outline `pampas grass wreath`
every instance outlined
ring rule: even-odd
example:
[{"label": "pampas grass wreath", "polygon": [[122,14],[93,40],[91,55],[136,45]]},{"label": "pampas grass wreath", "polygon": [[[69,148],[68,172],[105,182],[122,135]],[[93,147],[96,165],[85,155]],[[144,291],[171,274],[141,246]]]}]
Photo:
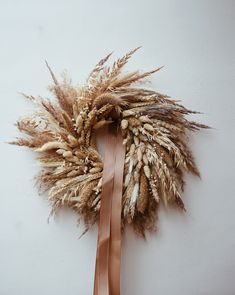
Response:
[{"label": "pampas grass wreath", "polygon": [[62,81],[58,81],[47,63],[53,82],[49,89],[55,97],[55,101],[29,95],[23,95],[35,105],[35,111],[31,116],[20,119],[17,123],[17,128],[27,136],[17,139],[10,143],[17,145],[29,147],[37,153],[37,159],[40,163],[42,170],[36,178],[40,189],[48,192],[48,198],[52,205],[51,215],[56,213],[58,209],[66,206],[71,208],[83,218],[87,230],[98,221],[100,209],[103,166],[103,159],[97,148],[96,130],[114,123],[118,126],[121,132],[126,151],[125,156],[122,202],[121,222],[123,230],[126,224],[131,224],[136,232],[144,237],[146,230],[154,230],[156,226],[157,213],[160,203],[166,205],[173,204],[185,211],[181,194],[184,188],[184,172],[190,172],[199,177],[199,172],[192,154],[188,145],[188,131],[196,131],[209,126],[185,119],[187,115],[199,113],[190,110],[181,105],[179,101],[175,100],[164,94],[142,87],[145,78],[161,70],[159,68],[146,72],[135,71],[128,73],[123,73],[123,68],[131,57],[140,48],[135,48],[110,66],[106,65],[111,53],[102,59],[91,72],[85,84],[79,87],[73,86],[68,78],[64,77]]}]

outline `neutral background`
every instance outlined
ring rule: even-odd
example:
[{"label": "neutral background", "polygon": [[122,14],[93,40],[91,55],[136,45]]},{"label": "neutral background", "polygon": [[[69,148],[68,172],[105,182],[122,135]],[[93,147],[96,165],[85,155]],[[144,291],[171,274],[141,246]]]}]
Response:
[{"label": "neutral background", "polygon": [[218,0],[141,1],[135,0],[103,1],[50,1],[46,0],[36,1],[6,1],[0,0],[0,95],[0,132],[1,136],[0,155],[0,175],[1,183],[0,206],[0,295],[59,295],[92,294],[97,232],[96,227],[82,238],[78,238],[84,229],[83,224],[76,226],[76,217],[72,212],[64,210],[48,226],[47,219],[50,209],[45,196],[39,197],[32,178],[38,170],[33,154],[26,149],[10,146],[4,143],[19,135],[13,123],[31,108],[17,92],[24,92],[30,94],[49,96],[46,86],[51,82],[44,62],[45,58],[58,75],[66,68],[75,82],[83,81],[93,66],[101,57],[114,50],[114,57],[118,57],[136,46],[143,45],[142,49],[134,56],[127,68],[148,70],[165,64],[165,68],[152,77],[152,87],[181,100],[188,107],[205,113],[194,118],[214,127],[213,130],[199,132],[190,139],[202,176],[201,180],[188,176],[184,199],[188,210],[186,214],[163,208],[159,211],[158,232],[147,236],[146,242],[137,237],[128,229],[123,240],[122,271],[122,295],[129,295],[189,295],[235,295],[235,213],[234,166],[235,54],[234,30],[235,26],[235,1]]}]

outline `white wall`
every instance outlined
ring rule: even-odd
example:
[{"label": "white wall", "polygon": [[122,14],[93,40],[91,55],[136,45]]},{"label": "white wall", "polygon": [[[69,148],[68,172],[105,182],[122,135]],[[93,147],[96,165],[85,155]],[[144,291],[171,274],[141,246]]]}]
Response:
[{"label": "white wall", "polygon": [[84,225],[76,228],[76,216],[65,210],[48,225],[47,220],[50,209],[45,197],[39,196],[33,184],[33,176],[37,170],[33,154],[27,150],[5,144],[18,134],[12,123],[31,108],[17,92],[48,96],[46,87],[51,81],[44,63],[45,58],[58,74],[66,68],[75,82],[84,80],[95,63],[108,52],[115,50],[115,58],[138,45],[144,46],[133,58],[128,67],[132,70],[139,69],[147,70],[157,66],[165,65],[164,69],[152,77],[153,87],[176,98],[181,98],[187,107],[205,112],[196,118],[214,127],[213,130],[201,132],[192,137],[192,148],[202,175],[202,180],[187,176],[187,185],[184,198],[188,210],[186,214],[161,208],[159,215],[158,232],[148,236],[147,241],[143,241],[128,230],[123,241],[122,278],[122,295],[129,295],[189,295],[235,295],[235,255],[235,225],[234,162],[235,56],[234,28],[235,22],[235,1],[230,0],[175,0],[171,0],[68,1],[26,1],[0,0],[0,94],[0,127],[1,141],[0,145],[1,181],[0,206],[0,295],[59,295],[92,294],[97,232],[97,227],[79,240]]}]

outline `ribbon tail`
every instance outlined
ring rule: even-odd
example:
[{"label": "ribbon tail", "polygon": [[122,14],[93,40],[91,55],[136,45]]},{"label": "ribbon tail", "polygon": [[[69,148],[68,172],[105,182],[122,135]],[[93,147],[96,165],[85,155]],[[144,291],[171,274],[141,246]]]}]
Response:
[{"label": "ribbon tail", "polygon": [[124,167],[125,149],[122,142],[122,137],[120,132],[116,133],[110,130],[107,136],[107,140],[105,152],[103,173],[101,195],[101,203],[97,245],[96,262],[94,288],[93,295],[120,295],[120,271],[121,249],[121,221],[122,199],[123,173]]},{"label": "ribbon tail", "polygon": [[121,253],[121,222],[122,200],[123,176],[124,168],[125,152],[125,148],[123,144],[123,139],[120,132],[117,136],[116,151],[115,172],[114,179],[114,183],[112,203],[111,220],[111,232],[110,251],[109,266],[109,270],[110,290],[112,295],[120,295],[120,275]]}]

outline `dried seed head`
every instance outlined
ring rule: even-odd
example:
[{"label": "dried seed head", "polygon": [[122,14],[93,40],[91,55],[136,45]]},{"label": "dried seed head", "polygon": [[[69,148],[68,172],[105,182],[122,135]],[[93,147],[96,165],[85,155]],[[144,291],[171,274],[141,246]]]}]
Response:
[{"label": "dried seed head", "polygon": [[125,117],[136,115],[135,114],[135,112],[130,110],[125,110],[125,112],[124,110],[122,114],[124,118]]},{"label": "dried seed head", "polygon": [[81,127],[82,123],[83,125],[83,119],[81,115],[82,114],[78,115],[77,119],[76,120],[76,125],[78,128]]},{"label": "dried seed head", "polygon": [[138,127],[140,125],[140,121],[135,117],[130,117],[128,120],[130,125],[133,127]]},{"label": "dried seed head", "polygon": [[99,180],[98,185],[97,183],[97,188],[100,189],[102,185],[102,176]]},{"label": "dried seed head", "polygon": [[140,116],[139,119],[142,123],[148,123],[152,124],[152,120],[147,116]]},{"label": "dried seed head", "polygon": [[147,123],[144,124],[144,129],[148,130],[149,131],[154,131],[154,130],[153,126]]},{"label": "dried seed head", "polygon": [[139,145],[139,138],[136,136],[134,136],[134,142],[136,147],[140,146]]},{"label": "dried seed head", "polygon": [[134,153],[136,148],[135,145],[136,144],[132,144],[130,148],[130,156],[133,156]]},{"label": "dried seed head", "polygon": [[148,165],[148,160],[146,154],[143,154],[143,161],[145,165]]},{"label": "dried seed head", "polygon": [[160,201],[160,199],[157,189],[155,182],[157,182],[152,179],[151,178],[149,183],[150,185],[151,190],[150,188],[150,190],[153,196],[153,197],[158,204]]},{"label": "dried seed head", "polygon": [[74,177],[80,174],[81,172],[78,170],[74,170],[70,171],[67,175],[69,177]]},{"label": "dried seed head", "polygon": [[140,175],[139,171],[135,171],[134,174],[134,178],[135,182],[138,182],[140,177]]},{"label": "dried seed head", "polygon": [[71,151],[66,151],[63,153],[63,157],[68,158],[72,157],[73,155]]},{"label": "dried seed head", "polygon": [[46,143],[41,147],[36,149],[35,151],[39,152],[43,152],[54,149],[67,149],[67,145],[64,143],[56,141],[51,142]]},{"label": "dried seed head", "polygon": [[88,171],[93,174],[96,173],[100,172],[102,169],[101,167],[94,167],[96,168],[92,168]]},{"label": "dried seed head", "polygon": [[148,181],[145,175],[142,172],[140,179],[140,190],[139,197],[137,203],[137,210],[143,214],[147,206],[149,197],[149,188]]},{"label": "dried seed head", "polygon": [[124,118],[121,122],[121,127],[122,129],[126,129],[128,126],[128,121],[125,119]]},{"label": "dried seed head", "polygon": [[145,176],[148,178],[150,178],[151,174],[149,166],[145,165],[143,169],[144,169]]},{"label": "dried seed head", "polygon": [[137,152],[137,156],[139,163],[141,161],[143,156],[142,152],[140,148],[138,148]]},{"label": "dried seed head", "polygon": [[68,139],[70,147],[75,147],[79,144],[78,143],[77,139],[73,136],[69,134],[68,137]]},{"label": "dried seed head", "polygon": [[62,154],[66,151],[63,149],[58,149],[56,152],[57,154],[62,155],[64,155]]},{"label": "dried seed head", "polygon": [[130,200],[130,213],[132,220],[135,214],[135,210],[136,204],[138,198],[139,192],[139,183],[137,183],[139,182],[135,183],[132,193]]}]

